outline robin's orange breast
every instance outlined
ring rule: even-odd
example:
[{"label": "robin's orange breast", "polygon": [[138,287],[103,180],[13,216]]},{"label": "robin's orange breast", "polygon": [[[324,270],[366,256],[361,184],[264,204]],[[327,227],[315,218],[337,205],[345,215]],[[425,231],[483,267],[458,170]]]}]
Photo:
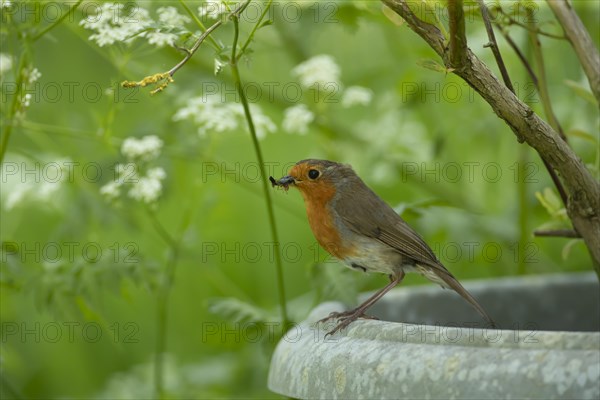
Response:
[{"label": "robin's orange breast", "polygon": [[333,215],[329,205],[335,194],[335,187],[322,187],[317,190],[306,191],[300,190],[304,199],[309,223],[312,231],[319,244],[327,251],[335,257],[342,260],[355,253],[353,246],[343,240],[335,223]]}]

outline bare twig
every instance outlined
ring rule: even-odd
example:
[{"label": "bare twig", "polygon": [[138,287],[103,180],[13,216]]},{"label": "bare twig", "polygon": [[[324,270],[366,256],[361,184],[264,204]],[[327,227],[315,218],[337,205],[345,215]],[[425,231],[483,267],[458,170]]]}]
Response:
[{"label": "bare twig", "polygon": [[510,47],[514,50],[521,62],[524,66],[534,85],[538,88],[538,79],[529,62],[527,59],[510,36],[508,32],[498,25],[496,25],[500,30],[501,33]]},{"label": "bare twig", "polygon": [[564,34],[562,35],[553,34],[542,30],[539,28],[534,28],[524,23],[519,21],[508,14],[500,7],[497,7],[496,10],[505,17],[507,22],[506,25],[516,25],[529,31],[531,31],[541,36],[545,36],[551,38],[561,40],[565,40],[568,38]]},{"label": "bare twig", "polygon": [[463,0],[449,0],[448,5],[450,40],[449,46],[450,50],[450,66],[453,68],[462,68],[467,60],[467,41],[465,33],[465,25],[463,5]]},{"label": "bare twig", "polygon": [[[176,65],[167,72],[171,77],[186,63],[187,63],[198,49],[204,40],[216,29],[223,23],[223,19],[220,19],[208,28],[206,30],[196,41],[192,47],[192,48],[188,50],[186,56]],[[239,14],[247,7],[251,0],[247,0],[247,1],[239,4],[226,18],[239,18]]]},{"label": "bare twig", "polygon": [[[158,93],[164,90],[168,85],[174,81],[172,77],[181,68],[191,59],[200,46],[209,35],[220,26],[223,24],[223,19],[220,19],[204,31],[194,44],[191,49],[179,49],[186,53],[185,57],[177,64],[168,71],[151,75],[144,78],[140,81],[125,81],[120,84],[123,88],[145,87],[154,83],[157,87],[149,93],[154,94]],[[227,18],[238,18],[240,13],[247,7],[251,0],[247,0],[246,2],[240,4],[232,11],[227,16]]]},{"label": "bare twig", "polygon": [[[483,0],[477,0],[479,4],[482,17],[485,26],[489,41],[488,45],[491,49],[495,58],[497,64],[505,84],[511,92],[515,92],[507,70],[503,61],[502,57],[500,53],[491,22],[490,23],[489,11]],[[521,137],[518,141],[522,142]]]},{"label": "bare twig", "polygon": [[[206,31],[206,28],[195,12],[189,8],[189,7],[184,0],[179,0],[180,3],[190,17],[202,31]],[[208,38],[214,48],[218,51],[222,50],[222,45],[221,45],[215,40],[210,36]]]},{"label": "bare twig", "polygon": [[564,29],[567,38],[571,43],[579,59],[590,84],[593,94],[600,104],[600,54],[589,33],[569,3],[564,0],[546,0],[549,6]]},{"label": "bare twig", "polygon": [[555,230],[534,230],[534,236],[541,237],[555,237],[576,238],[581,238],[580,234],[574,230],[568,229],[559,229]]},{"label": "bare twig", "polygon": [[[176,65],[168,71],[169,76],[173,76],[181,67],[191,59],[200,46],[207,37],[224,22],[221,18],[203,32],[201,36],[197,39],[192,48],[186,51],[186,56]],[[232,12],[232,14],[235,13],[237,9]],[[243,4],[237,7],[241,8]]]},{"label": "bare twig", "polygon": [[[508,43],[513,49],[527,70],[538,92],[541,93],[540,84],[539,80],[527,59],[522,53],[516,44],[505,30],[501,27],[497,25]],[[568,195],[561,181],[553,167],[542,157],[542,161],[560,195],[562,201],[566,208],[568,202]],[[555,118],[556,123],[559,128],[559,134],[565,141],[566,138]],[[531,35],[535,35],[535,31],[530,29],[529,31]]]}]

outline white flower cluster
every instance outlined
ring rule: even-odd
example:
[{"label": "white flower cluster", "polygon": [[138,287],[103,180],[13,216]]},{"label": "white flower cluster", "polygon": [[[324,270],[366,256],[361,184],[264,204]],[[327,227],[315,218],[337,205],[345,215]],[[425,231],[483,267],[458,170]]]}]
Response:
[{"label": "white flower cluster", "polygon": [[38,69],[36,68],[30,68],[30,70],[28,72],[28,83],[31,84],[35,83],[42,75]]},{"label": "white flower cluster", "polygon": [[8,54],[4,53],[0,53],[0,75],[4,74],[6,72],[11,70],[12,69],[13,61],[12,56]]},{"label": "white flower cluster", "polygon": [[[172,118],[176,121],[191,119],[198,127],[198,131],[199,135],[203,136],[210,132],[215,132],[219,133],[238,129],[242,126],[247,127],[245,120],[244,110],[241,104],[235,103],[221,102],[218,95],[211,96],[203,96],[192,98],[188,101],[186,105],[178,110]],[[264,114],[258,105],[251,104],[250,109],[258,138],[262,139],[266,137],[267,133],[275,132],[276,126],[269,117]]]},{"label": "white flower cluster", "polygon": [[166,173],[160,166],[147,170],[147,175],[139,178],[139,179],[132,187],[128,193],[129,196],[134,199],[149,204],[154,203],[160,195],[162,191],[162,180],[166,178]]},{"label": "white flower cluster", "polygon": [[341,74],[340,68],[331,55],[319,55],[313,57],[306,61],[298,65],[292,70],[292,74],[296,76],[299,80],[301,85],[306,88],[317,86],[317,89],[324,90],[334,90],[340,87],[340,83],[339,79]]},{"label": "white flower cluster", "polygon": [[130,137],[124,141],[121,148],[121,152],[130,162],[126,164],[117,164],[115,168],[115,179],[100,188],[100,194],[105,197],[108,201],[116,201],[121,195],[121,189],[128,186],[127,196],[135,200],[148,204],[154,204],[158,199],[162,193],[162,182],[166,177],[166,173],[162,167],[155,167],[147,169],[146,174],[141,176],[142,166],[149,161],[156,159],[160,154],[163,143],[161,139],[154,135],[150,135],[139,139]]},{"label": "white flower cluster", "polygon": [[[171,30],[182,26],[192,21],[189,17],[179,14],[175,7],[167,6],[169,7],[161,7],[156,10],[159,15],[159,23],[164,26],[164,29]],[[167,45],[172,46],[178,38],[177,34],[170,32],[164,32],[156,30],[147,33],[146,36],[150,44],[156,44],[159,48]]]},{"label": "white flower cluster", "polygon": [[297,133],[303,135],[308,132],[308,125],[315,119],[314,113],[311,112],[306,105],[300,104],[295,106],[287,108],[284,112],[284,118],[282,126],[285,131],[289,133]]},{"label": "white flower cluster", "polygon": [[[14,182],[7,178],[7,181],[3,183],[3,187],[2,196],[6,195],[2,204],[5,209],[9,211],[21,205],[34,202],[44,205],[51,205],[58,207],[57,195],[69,175],[69,169],[74,163],[68,159],[58,159],[44,165],[56,167],[57,169],[56,175],[51,177],[45,175],[37,165],[27,170],[32,172],[22,176],[17,174],[12,176],[20,178]],[[44,179],[40,179],[43,175]]]},{"label": "white flower cluster", "polygon": [[[178,28],[191,21],[189,17],[179,14],[175,7],[161,7],[157,9],[159,17],[157,22],[152,19],[148,10],[137,5],[127,10],[123,4],[115,3],[102,3],[96,14],[90,15],[79,23],[88,30],[96,31],[89,38],[100,46],[111,45],[117,42],[129,43],[138,37],[147,39],[150,44],[160,47],[173,44],[179,35],[168,31]],[[162,29],[153,27],[158,24]]]},{"label": "white flower cluster", "polygon": [[[339,91],[342,95],[341,100],[342,107],[347,108],[359,105],[364,106],[371,104],[373,93],[370,89],[359,86],[352,86],[344,89],[340,79],[341,72],[340,68],[332,56],[324,54],[313,57],[301,63],[292,69],[292,74],[297,77],[301,86],[307,89],[314,89],[327,92],[334,94]],[[308,125],[315,120],[315,116],[306,105],[301,104],[289,108],[285,110],[282,126],[284,130],[290,133],[306,134],[308,130]]]},{"label": "white flower cluster", "polygon": [[373,97],[373,93],[370,89],[359,86],[352,86],[345,89],[342,98],[342,107],[348,108],[356,105],[360,105],[364,106],[369,105]]},{"label": "white flower cluster", "polygon": [[100,47],[113,44],[116,42],[131,42],[136,34],[143,35],[142,31],[152,23],[147,10],[137,7],[133,9],[130,14],[126,13],[124,4],[114,3],[102,3],[96,14],[88,16],[79,23],[86,29],[95,31],[96,33],[92,34],[89,39],[96,42]]},{"label": "white flower cluster", "polygon": [[12,6],[12,2],[8,0],[1,0],[0,3],[0,8],[4,8],[6,9],[11,7]]},{"label": "white flower cluster", "polygon": [[144,161],[150,161],[157,158],[160,154],[163,144],[162,140],[155,135],[149,135],[139,139],[131,137],[125,139],[121,147],[121,153],[131,161],[135,161],[139,160]]},{"label": "white flower cluster", "polygon": [[[27,79],[27,84],[30,85],[34,84],[42,75],[37,68],[30,67],[25,71]],[[31,103],[31,100],[33,97],[31,93],[25,93],[21,99],[21,108],[17,113],[18,118],[22,118],[25,113],[25,109],[29,107]]]}]

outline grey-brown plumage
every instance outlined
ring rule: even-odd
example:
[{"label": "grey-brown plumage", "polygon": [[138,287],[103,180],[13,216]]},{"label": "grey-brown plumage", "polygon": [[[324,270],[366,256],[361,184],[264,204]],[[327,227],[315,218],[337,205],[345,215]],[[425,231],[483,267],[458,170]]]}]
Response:
[{"label": "grey-brown plumage", "polygon": [[319,243],[328,251],[351,267],[363,269],[368,272],[376,272],[388,274],[392,282],[356,309],[350,312],[333,315],[343,320],[331,333],[345,327],[353,320],[364,315],[365,310],[403,279],[405,272],[417,272],[441,286],[453,289],[467,301],[494,327],[494,322],[478,303],[443,265],[422,238],[386,203],[371,190],[364,183],[354,172],[350,166],[326,160],[309,159],[298,162],[290,171],[289,175],[276,182],[285,187],[292,185],[299,189],[304,198],[310,225]]}]

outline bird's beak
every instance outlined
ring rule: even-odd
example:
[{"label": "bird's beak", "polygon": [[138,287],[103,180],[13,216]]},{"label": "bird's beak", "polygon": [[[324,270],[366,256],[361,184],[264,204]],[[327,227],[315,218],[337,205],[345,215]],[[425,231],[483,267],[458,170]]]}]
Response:
[{"label": "bird's beak", "polygon": [[282,186],[286,187],[290,185],[291,184],[295,184],[295,180],[292,176],[288,175],[281,178],[277,181],[278,186]]}]

